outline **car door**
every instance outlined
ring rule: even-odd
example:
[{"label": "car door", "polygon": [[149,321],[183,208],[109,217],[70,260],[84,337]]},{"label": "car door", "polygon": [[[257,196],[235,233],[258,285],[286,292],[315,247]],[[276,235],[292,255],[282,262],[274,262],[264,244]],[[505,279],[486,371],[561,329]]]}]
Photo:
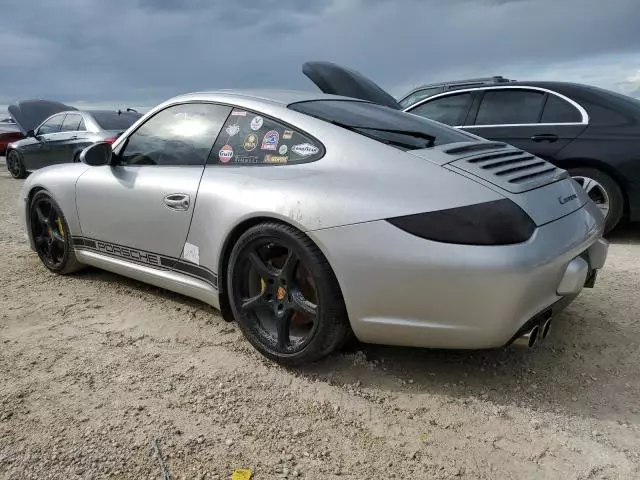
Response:
[{"label": "car door", "polygon": [[56,163],[70,162],[75,160],[78,153],[85,147],[95,143],[89,139],[89,134],[86,130],[83,114],[79,113],[68,113],[63,121],[60,132],[59,155],[54,159]]},{"label": "car door", "polygon": [[189,228],[200,180],[210,151],[230,111],[230,107],[207,103],[183,103],[170,106],[152,115],[134,131],[115,145],[112,165],[91,168],[79,178],[76,188],[77,207],[83,238],[93,241],[101,253],[123,257],[127,260],[153,264],[147,254],[133,258],[130,251],[119,247],[127,247],[169,258],[162,261],[163,266],[170,267],[173,261],[180,257]]},{"label": "car door", "polygon": [[471,110],[462,128],[472,133],[491,140],[503,141],[545,159],[552,160],[557,152],[580,135],[587,126],[586,112],[584,116],[577,104],[547,89],[532,87],[492,87],[480,89],[481,95],[476,105]]},{"label": "car door", "polygon": [[34,141],[22,149],[23,161],[27,170],[42,168],[47,165],[46,160],[49,154],[49,151],[55,143],[56,138],[55,136],[59,131],[66,113],[60,113],[50,117],[41,124],[34,132]]}]

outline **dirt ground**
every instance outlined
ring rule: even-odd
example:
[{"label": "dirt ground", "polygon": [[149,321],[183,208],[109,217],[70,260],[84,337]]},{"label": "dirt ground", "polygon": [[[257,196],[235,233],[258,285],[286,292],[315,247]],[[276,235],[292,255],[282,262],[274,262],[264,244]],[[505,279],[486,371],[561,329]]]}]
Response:
[{"label": "dirt ground", "polygon": [[593,290],[586,290],[555,322],[551,336],[534,351],[509,349],[479,352],[444,352],[357,344],[313,367],[290,371],[266,361],[250,347],[233,324],[224,322],[212,308],[187,298],[94,269],[67,277],[50,275],[27,245],[17,224],[15,205],[21,182],[11,179],[2,163],[0,179],[0,479],[64,479],[87,478],[162,479],[162,472],[150,445],[155,439],[172,479],[228,479],[237,467],[251,468],[254,480],[288,478],[349,479],[640,479],[640,226],[622,228],[611,237],[610,257]]}]

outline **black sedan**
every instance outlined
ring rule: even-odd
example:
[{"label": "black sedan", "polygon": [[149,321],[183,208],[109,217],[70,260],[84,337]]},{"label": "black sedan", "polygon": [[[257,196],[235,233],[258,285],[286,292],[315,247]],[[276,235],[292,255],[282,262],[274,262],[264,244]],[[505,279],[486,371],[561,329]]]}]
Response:
[{"label": "black sedan", "polygon": [[26,137],[7,146],[6,161],[9,172],[15,178],[25,178],[28,172],[50,165],[78,161],[79,154],[86,147],[98,141],[113,142],[142,115],[130,108],[126,111],[92,110],[78,110],[73,107],[61,103],[42,100],[31,100],[17,103],[9,107],[9,113]]},{"label": "black sedan", "polygon": [[506,82],[489,82],[471,87],[451,83],[447,91],[431,95],[404,108],[408,112],[430,118],[492,140],[503,141],[543,158],[567,170],[584,188],[600,208],[606,219],[606,230],[610,231],[625,214],[632,221],[640,221],[640,101],[614,92],[586,85],[560,82],[533,82],[510,81]]}]

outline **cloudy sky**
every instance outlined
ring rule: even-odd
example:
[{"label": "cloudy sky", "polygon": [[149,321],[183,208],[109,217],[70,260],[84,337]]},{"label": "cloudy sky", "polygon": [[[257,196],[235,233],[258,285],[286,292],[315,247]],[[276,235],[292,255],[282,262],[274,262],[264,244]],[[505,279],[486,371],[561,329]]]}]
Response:
[{"label": "cloudy sky", "polygon": [[301,64],[307,60],[327,60],[350,66],[373,79],[395,96],[421,83],[462,77],[501,74],[512,78],[569,80],[593,84],[640,97],[640,0],[415,0],[27,0],[2,2],[0,29],[0,106],[25,98],[53,98],[77,105],[106,105],[151,106],[176,94],[202,89],[274,87],[315,89],[301,72]]}]

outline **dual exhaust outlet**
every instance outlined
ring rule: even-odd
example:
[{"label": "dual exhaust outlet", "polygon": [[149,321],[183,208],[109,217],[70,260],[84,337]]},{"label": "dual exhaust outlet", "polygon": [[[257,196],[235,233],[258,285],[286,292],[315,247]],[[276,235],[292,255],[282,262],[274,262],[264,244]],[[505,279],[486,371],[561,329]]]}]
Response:
[{"label": "dual exhaust outlet", "polygon": [[531,327],[513,341],[512,345],[519,347],[532,348],[539,342],[548,336],[550,330],[552,319],[550,315],[548,318],[537,324]]}]

